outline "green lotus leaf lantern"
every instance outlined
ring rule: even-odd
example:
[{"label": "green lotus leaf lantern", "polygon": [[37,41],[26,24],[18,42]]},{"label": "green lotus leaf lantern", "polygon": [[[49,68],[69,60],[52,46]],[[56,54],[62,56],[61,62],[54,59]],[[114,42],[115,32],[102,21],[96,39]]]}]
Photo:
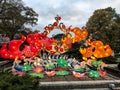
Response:
[{"label": "green lotus leaf lantern", "polygon": [[79,69],[74,69],[74,71],[79,72],[85,72],[85,68],[77,68]]},{"label": "green lotus leaf lantern", "polygon": [[92,63],[90,63],[94,66],[97,66],[97,61],[92,61]]},{"label": "green lotus leaf lantern", "polygon": [[44,74],[42,73],[31,73],[30,76],[35,77],[44,78]]},{"label": "green lotus leaf lantern", "polygon": [[25,65],[22,67],[22,71],[28,71],[32,70],[31,66],[29,65]]},{"label": "green lotus leaf lantern", "polygon": [[98,65],[102,63],[102,60],[98,60],[97,63]]},{"label": "green lotus leaf lantern", "polygon": [[57,60],[58,67],[67,68],[68,66],[68,64],[66,60],[62,58],[61,58]]},{"label": "green lotus leaf lantern", "polygon": [[68,75],[70,73],[68,71],[60,70],[62,71],[58,71],[57,70],[56,75],[62,75],[60,76]]},{"label": "green lotus leaf lantern", "polygon": [[98,71],[91,70],[89,73],[90,77],[97,78],[101,77],[100,76],[98,72]]},{"label": "green lotus leaf lantern", "polygon": [[50,70],[54,69],[56,67],[52,64],[49,64],[45,66],[45,69]]},{"label": "green lotus leaf lantern", "polygon": [[102,63],[102,60],[98,60],[100,61],[94,61],[91,63],[92,65],[97,67],[98,65]]}]

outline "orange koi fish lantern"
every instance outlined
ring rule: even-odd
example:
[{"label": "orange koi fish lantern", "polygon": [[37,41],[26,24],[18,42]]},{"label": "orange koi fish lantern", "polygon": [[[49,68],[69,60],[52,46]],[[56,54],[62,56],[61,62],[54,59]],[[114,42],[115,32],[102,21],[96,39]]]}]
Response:
[{"label": "orange koi fish lantern", "polygon": [[96,40],[98,41],[93,41],[93,42],[89,39],[85,42],[90,46],[86,48],[80,48],[79,50],[82,55],[84,60],[87,60],[87,58],[90,58],[95,60],[97,58],[102,58],[110,56],[112,54],[112,50],[110,46],[107,44],[108,45],[104,45],[102,41]]},{"label": "orange koi fish lantern", "polygon": [[83,40],[88,36],[88,33],[86,29],[84,27],[81,31],[81,29],[77,27],[72,30],[72,31],[75,35],[75,37],[73,39],[73,43]]}]

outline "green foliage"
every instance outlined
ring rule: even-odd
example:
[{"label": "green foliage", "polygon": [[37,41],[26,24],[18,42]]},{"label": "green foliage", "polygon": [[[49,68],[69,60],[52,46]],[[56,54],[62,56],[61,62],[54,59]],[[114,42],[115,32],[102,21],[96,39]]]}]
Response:
[{"label": "green foliage", "polygon": [[0,9],[0,33],[5,33],[12,39],[15,34],[16,33],[20,30],[25,30],[26,28],[25,29],[25,24],[35,25],[37,21],[37,17],[38,15],[32,8],[25,6],[24,5],[22,1],[23,0],[1,0],[0,5],[1,6]]},{"label": "green foliage", "polygon": [[37,79],[31,77],[26,75],[21,77],[19,76],[15,76],[9,73],[4,73],[0,72],[0,90],[33,90],[34,87],[34,90],[40,90],[38,86],[38,84],[39,84]]},{"label": "green foliage", "polygon": [[103,9],[99,9],[95,11],[94,12],[93,14],[89,19],[86,25],[86,27],[90,35],[91,33],[92,37],[92,38],[96,40],[97,39],[103,41],[105,43],[111,44],[109,45],[113,48],[111,49],[119,48],[114,45],[116,44],[119,39],[120,42],[120,14],[117,14],[115,10],[116,9],[114,9],[110,7],[107,8]]}]

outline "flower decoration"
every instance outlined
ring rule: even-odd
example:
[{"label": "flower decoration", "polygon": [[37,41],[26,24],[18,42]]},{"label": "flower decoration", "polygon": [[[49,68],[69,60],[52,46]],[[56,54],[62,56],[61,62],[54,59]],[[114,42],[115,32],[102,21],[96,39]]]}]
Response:
[{"label": "flower decoration", "polygon": [[98,71],[100,76],[103,77],[107,75],[107,72],[102,70],[100,70]]},{"label": "flower decoration", "polygon": [[45,69],[41,66],[37,66],[32,70],[37,73],[40,73]]},{"label": "flower decoration", "polygon": [[57,71],[45,71],[46,75],[50,77],[55,76],[56,72]]},{"label": "flower decoration", "polygon": [[14,70],[13,75],[23,76],[24,74],[24,72],[19,71],[15,71]]},{"label": "flower decoration", "polygon": [[79,78],[86,76],[85,75],[85,73],[81,73],[73,71],[74,72],[72,72],[74,77]]}]

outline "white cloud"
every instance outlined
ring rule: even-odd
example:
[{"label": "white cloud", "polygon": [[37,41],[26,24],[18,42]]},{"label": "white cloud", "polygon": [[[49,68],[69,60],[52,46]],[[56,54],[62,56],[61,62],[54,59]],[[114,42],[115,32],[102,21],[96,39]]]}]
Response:
[{"label": "white cloud", "polygon": [[23,0],[24,3],[28,6],[32,8],[39,14],[39,18],[37,19],[39,19],[38,24],[35,28],[36,29],[43,29],[44,27],[45,26],[51,23],[53,23],[54,19],[54,18],[57,14],[61,16],[63,18],[63,22],[69,26],[70,25],[74,26],[75,28],[76,26],[80,27],[84,26],[88,20],[89,17],[93,14],[94,10],[98,10],[97,9],[109,7],[109,6],[116,9],[117,13],[120,13],[120,0]]}]

